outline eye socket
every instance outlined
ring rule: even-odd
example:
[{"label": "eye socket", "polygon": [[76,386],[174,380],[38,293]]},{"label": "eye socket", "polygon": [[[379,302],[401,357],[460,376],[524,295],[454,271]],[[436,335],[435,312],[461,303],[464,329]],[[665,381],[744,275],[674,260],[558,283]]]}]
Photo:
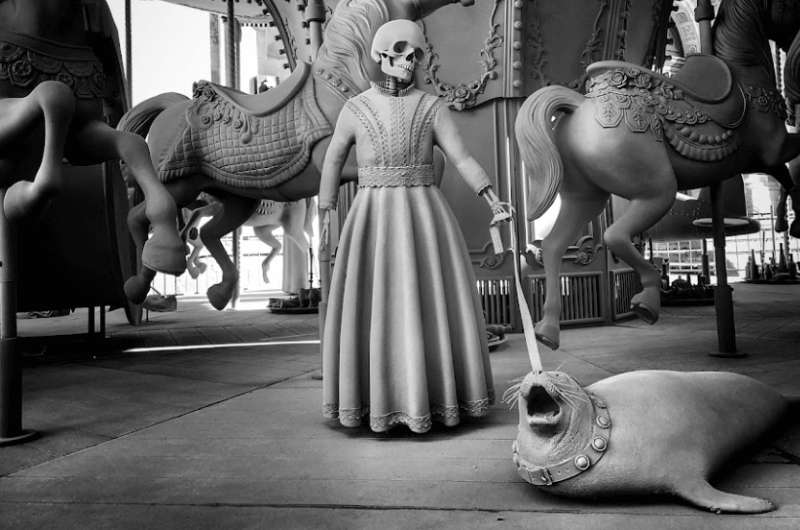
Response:
[{"label": "eye socket", "polygon": [[393,46],[393,51],[398,54],[400,54],[405,50],[407,43],[406,41],[397,41]]}]

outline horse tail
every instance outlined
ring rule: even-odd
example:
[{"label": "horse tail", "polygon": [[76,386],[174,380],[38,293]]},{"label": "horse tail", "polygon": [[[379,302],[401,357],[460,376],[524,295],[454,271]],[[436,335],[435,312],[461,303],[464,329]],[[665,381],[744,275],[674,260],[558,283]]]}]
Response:
[{"label": "horse tail", "polygon": [[565,87],[553,85],[539,89],[525,100],[515,121],[515,130],[520,151],[528,176],[528,220],[534,220],[541,216],[554,202],[561,185],[563,174],[563,163],[554,139],[554,118],[559,111],[571,112],[585,100],[581,94]]},{"label": "horse tail", "polygon": [[[117,125],[117,130],[136,134],[145,138],[158,115],[170,106],[187,101],[190,98],[178,93],[171,92],[158,95],[145,100],[133,107],[123,115]],[[144,200],[144,196],[129,169],[124,163],[120,163],[120,167],[123,178],[129,190],[129,195],[134,204]]]},{"label": "horse tail", "polygon": [[123,115],[117,126],[117,130],[134,133],[146,138],[152,124],[160,113],[169,107],[186,101],[190,98],[178,93],[170,92],[157,95],[145,100],[135,106]]}]

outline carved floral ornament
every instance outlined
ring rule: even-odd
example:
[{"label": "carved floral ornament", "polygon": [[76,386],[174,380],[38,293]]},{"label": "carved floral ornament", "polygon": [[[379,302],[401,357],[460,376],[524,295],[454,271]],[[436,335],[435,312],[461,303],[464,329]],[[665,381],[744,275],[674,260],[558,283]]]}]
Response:
[{"label": "carved floral ornament", "polygon": [[[489,81],[498,79],[499,75],[497,71],[498,61],[494,55],[495,50],[503,45],[504,39],[500,31],[501,26],[495,22],[500,0],[495,0],[493,9],[490,18],[490,31],[481,50],[479,63],[482,67],[482,71],[475,80],[453,84],[440,79],[438,74],[440,69],[439,56],[428,38],[427,58],[423,66],[425,70],[425,82],[433,86],[438,96],[444,98],[452,109],[459,111],[470,109],[476,105],[478,96],[483,93]],[[423,30],[427,37],[427,31],[423,21]]]},{"label": "carved floral ornament", "polygon": [[102,66],[89,49],[79,49],[74,60],[53,56],[10,42],[0,40],[0,80],[8,81],[11,85],[23,88],[32,87],[46,80],[60,81],[72,89],[74,94],[80,99],[96,99],[110,96]]}]

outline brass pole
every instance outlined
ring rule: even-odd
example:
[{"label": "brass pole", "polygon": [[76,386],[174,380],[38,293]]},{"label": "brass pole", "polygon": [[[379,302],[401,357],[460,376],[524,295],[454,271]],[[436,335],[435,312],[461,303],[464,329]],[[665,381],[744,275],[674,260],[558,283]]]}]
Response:
[{"label": "brass pole", "polygon": [[323,40],[323,34],[322,27],[325,21],[326,15],[324,3],[322,0],[309,0],[306,9],[306,18],[309,28],[309,35],[311,51],[311,61],[315,59]]},{"label": "brass pole", "polygon": [[127,105],[131,108],[133,99],[132,94],[132,19],[131,0],[125,0],[125,49],[126,55],[125,59],[127,99]]},{"label": "brass pole", "polygon": [[17,300],[17,262],[18,256],[15,230],[7,218],[2,207],[6,191],[0,188],[0,446],[22,443],[31,440],[39,434],[34,431],[26,431],[22,429],[22,371],[21,360],[17,347],[17,329],[16,322]]},{"label": "brass pole", "polygon": [[[227,0],[227,7],[226,46],[227,57],[226,72],[228,86],[235,89],[239,89],[238,70],[237,37],[237,22],[235,16],[235,4],[233,0]],[[233,260],[237,278],[240,272],[240,246],[241,228],[237,228],[233,231],[232,238],[232,246]],[[231,300],[231,307],[235,309],[239,298],[240,292],[239,281],[237,281],[234,288]]]},{"label": "brass pole", "polygon": [[699,26],[700,46],[700,52],[704,54],[713,54],[713,46],[711,28],[711,22],[715,16],[714,10],[710,0],[698,0],[695,10],[695,19]]},{"label": "brass pole", "polygon": [[724,196],[722,183],[718,183],[711,186],[712,215],[712,221],[715,255],[715,263],[717,282],[714,293],[719,353],[712,353],[713,356],[730,357],[740,357],[744,355],[737,353],[732,295],[732,289],[727,282],[727,266],[726,262],[723,208]]}]

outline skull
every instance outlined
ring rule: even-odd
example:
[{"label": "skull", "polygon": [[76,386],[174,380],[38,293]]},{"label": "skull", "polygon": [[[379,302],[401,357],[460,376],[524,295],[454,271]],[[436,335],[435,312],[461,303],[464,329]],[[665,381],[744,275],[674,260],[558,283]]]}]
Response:
[{"label": "skull", "polygon": [[371,54],[374,61],[381,63],[381,69],[385,74],[397,78],[400,82],[407,83],[411,82],[417,63],[424,54],[425,42],[425,37],[417,24],[410,20],[398,19],[389,22],[381,26],[377,31],[373,40]]}]

